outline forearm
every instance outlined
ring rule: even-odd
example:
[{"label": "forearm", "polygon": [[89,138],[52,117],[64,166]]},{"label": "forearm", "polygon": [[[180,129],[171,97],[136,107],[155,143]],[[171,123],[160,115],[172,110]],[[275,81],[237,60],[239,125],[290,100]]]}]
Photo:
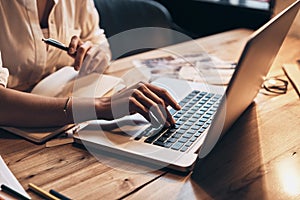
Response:
[{"label": "forearm", "polygon": [[[169,126],[175,123],[175,121],[166,107],[169,105],[177,110],[181,109],[180,105],[177,103],[167,91],[151,84],[140,83],[115,94],[111,97],[93,98],[84,98],[74,97],[69,99],[67,98],[61,98],[45,97],[17,91],[0,86],[0,108],[1,112],[0,117],[0,126],[29,127],[42,127],[59,126],[72,123],[77,123],[90,120],[101,119],[109,120],[118,118],[135,113],[139,113],[150,122],[157,125],[157,123]],[[154,115],[155,120],[150,116]]]},{"label": "forearm", "polygon": [[[0,103],[0,108],[1,112],[0,117],[0,125],[3,126],[26,127],[42,127],[59,126],[72,123],[74,122],[72,108],[73,100],[71,99],[68,103],[66,113],[64,110],[67,100],[67,98],[59,98],[45,97],[37,95],[27,93],[5,88],[0,86],[0,94],[1,98]],[[93,107],[94,102],[90,100],[76,100],[77,111],[83,111],[87,109]],[[84,121],[91,119],[90,115],[85,115],[80,118]]]}]

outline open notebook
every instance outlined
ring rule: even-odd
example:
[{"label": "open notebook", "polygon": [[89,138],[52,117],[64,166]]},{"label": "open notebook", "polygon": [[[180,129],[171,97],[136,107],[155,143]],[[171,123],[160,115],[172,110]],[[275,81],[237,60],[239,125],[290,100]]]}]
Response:
[{"label": "open notebook", "polygon": [[[47,96],[56,97],[65,97],[69,96],[82,97],[101,97],[108,93],[115,87],[121,83],[122,79],[112,76],[94,73],[78,78],[78,72],[71,67],[68,66],[61,69],[45,78],[36,85],[33,89],[31,93]],[[74,126],[73,124],[72,124],[61,127],[30,128],[1,127],[1,128],[20,136],[29,140],[36,143],[43,143],[55,136]],[[75,81],[80,87],[73,88]]]}]

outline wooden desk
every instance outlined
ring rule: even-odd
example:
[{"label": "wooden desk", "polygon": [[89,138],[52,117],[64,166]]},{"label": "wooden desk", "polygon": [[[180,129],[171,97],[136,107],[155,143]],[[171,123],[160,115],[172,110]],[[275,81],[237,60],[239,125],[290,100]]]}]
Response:
[{"label": "wooden desk", "polygon": [[[32,182],[46,190],[55,189],[74,199],[115,199],[119,198],[130,199],[300,199],[300,105],[299,98],[290,84],[287,94],[276,96],[267,96],[259,94],[254,103],[233,126],[228,133],[203,162],[197,164],[193,172],[186,174],[180,174],[167,170],[150,171],[146,173],[133,172],[117,169],[101,163],[86,150],[70,145],[66,145],[53,148],[46,148],[42,145],[35,145],[1,130],[0,137],[0,153],[12,171],[24,187],[28,190],[28,183]],[[243,46],[245,39],[251,32],[247,30],[235,30],[197,40],[209,53],[215,54],[223,59],[237,59]],[[294,63],[299,56],[300,39],[292,38],[287,38],[271,70],[271,75],[285,75],[281,69],[281,63]],[[186,53],[194,50],[187,43],[172,47]],[[134,57],[155,56],[156,52],[150,52]],[[114,65],[125,65],[131,58],[127,58]],[[140,165],[135,165],[136,171],[144,168]],[[34,200],[40,198],[29,191]]]}]

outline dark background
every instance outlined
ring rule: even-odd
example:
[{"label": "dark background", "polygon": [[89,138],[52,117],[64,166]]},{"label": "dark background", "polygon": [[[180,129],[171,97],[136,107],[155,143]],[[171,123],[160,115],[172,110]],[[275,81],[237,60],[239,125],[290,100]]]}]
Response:
[{"label": "dark background", "polygon": [[245,7],[243,4],[244,1],[250,1],[248,0],[240,0],[237,5],[229,4],[231,3],[227,0],[212,1],[208,0],[155,0],[164,5],[169,11],[175,23],[181,27],[186,30],[195,38],[204,36],[228,30],[236,28],[245,28],[256,29],[268,21],[271,17],[273,13],[273,9],[275,4],[275,0],[269,0],[270,5],[269,9],[263,9],[259,6],[255,8]]}]

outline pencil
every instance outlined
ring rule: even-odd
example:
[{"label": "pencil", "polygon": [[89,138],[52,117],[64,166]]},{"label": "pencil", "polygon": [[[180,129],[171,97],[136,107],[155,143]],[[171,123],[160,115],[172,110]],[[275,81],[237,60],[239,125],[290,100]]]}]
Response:
[{"label": "pencil", "polygon": [[12,196],[17,198],[18,199],[26,200],[30,200],[30,198],[28,198],[18,192],[4,184],[1,185],[1,190],[6,193]]},{"label": "pencil", "polygon": [[52,189],[48,192],[51,194],[62,200],[71,200],[71,199],[60,193]]},{"label": "pencil", "polygon": [[60,199],[51,194],[45,191],[32,183],[29,183],[29,189],[30,189],[34,192],[41,196],[42,196],[47,199],[52,200],[58,200]]}]

